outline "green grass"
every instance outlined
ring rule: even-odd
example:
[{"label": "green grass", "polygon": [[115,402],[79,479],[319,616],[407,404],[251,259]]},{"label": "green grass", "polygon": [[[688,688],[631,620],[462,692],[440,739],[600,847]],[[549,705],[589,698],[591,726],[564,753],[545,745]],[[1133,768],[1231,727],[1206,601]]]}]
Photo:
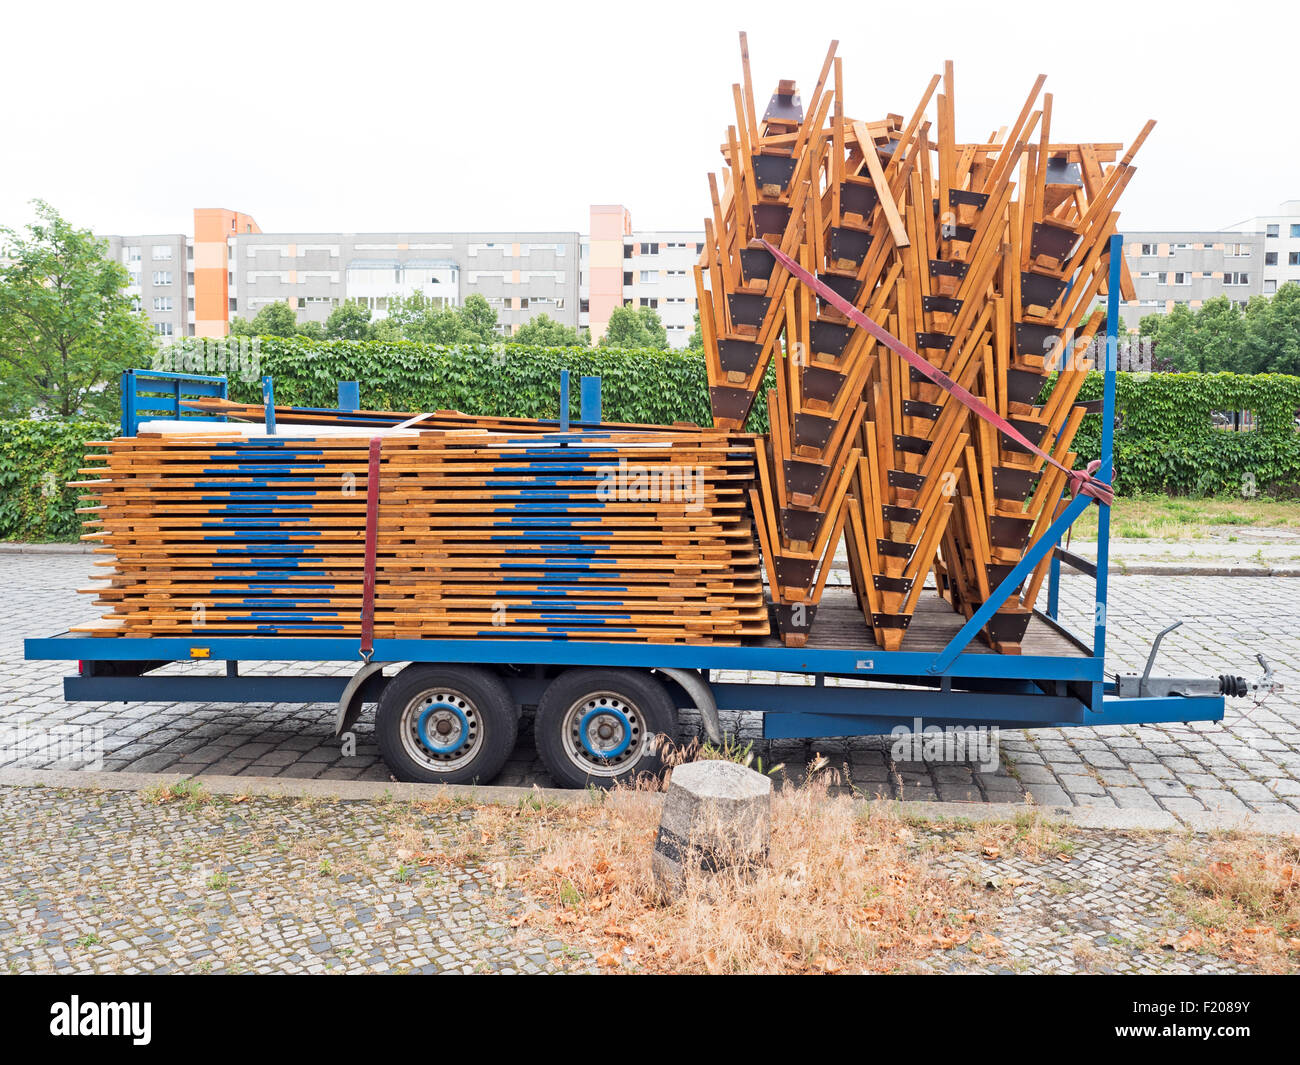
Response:
[{"label": "green grass", "polygon": [[[1112,511],[1112,535],[1119,538],[1134,539],[1194,540],[1222,536],[1224,526],[1286,529],[1300,532],[1300,500],[1230,497],[1187,498],[1141,494],[1116,498]],[[1081,539],[1094,539],[1097,532],[1097,509],[1091,506],[1075,523],[1074,536]]]}]

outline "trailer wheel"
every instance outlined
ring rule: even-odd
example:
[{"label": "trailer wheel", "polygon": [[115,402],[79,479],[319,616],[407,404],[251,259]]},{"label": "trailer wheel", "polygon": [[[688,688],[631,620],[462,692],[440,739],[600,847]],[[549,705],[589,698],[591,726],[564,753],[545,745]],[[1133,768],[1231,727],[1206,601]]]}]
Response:
[{"label": "trailer wheel", "polygon": [[402,781],[433,783],[488,783],[498,774],[515,745],[517,734],[517,711],[508,690],[498,676],[476,667],[410,665],[385,686],[376,711],[375,730],[382,757],[395,776]]},{"label": "trailer wheel", "polygon": [[658,776],[663,767],[661,739],[676,740],[678,722],[676,708],[663,685],[647,673],[630,670],[575,669],[560,674],[545,691],[539,703],[534,727],[537,751],[552,776],[564,787],[607,786],[620,782],[630,782],[644,775]]}]

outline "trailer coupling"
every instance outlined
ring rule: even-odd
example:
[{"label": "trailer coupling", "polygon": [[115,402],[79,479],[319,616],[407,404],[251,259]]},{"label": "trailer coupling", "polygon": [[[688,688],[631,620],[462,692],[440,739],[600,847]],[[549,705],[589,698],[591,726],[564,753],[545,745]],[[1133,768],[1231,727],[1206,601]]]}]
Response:
[{"label": "trailer coupling", "polygon": [[1188,697],[1205,696],[1243,697],[1253,694],[1258,701],[1282,689],[1282,685],[1274,679],[1273,670],[1262,654],[1255,655],[1263,673],[1257,681],[1247,681],[1244,677],[1223,673],[1215,677],[1170,677],[1152,676],[1152,671],[1161,642],[1166,635],[1183,624],[1179,621],[1167,627],[1155,637],[1143,672],[1140,676],[1134,673],[1116,675],[1115,693],[1122,698],[1138,698],[1178,696]]}]

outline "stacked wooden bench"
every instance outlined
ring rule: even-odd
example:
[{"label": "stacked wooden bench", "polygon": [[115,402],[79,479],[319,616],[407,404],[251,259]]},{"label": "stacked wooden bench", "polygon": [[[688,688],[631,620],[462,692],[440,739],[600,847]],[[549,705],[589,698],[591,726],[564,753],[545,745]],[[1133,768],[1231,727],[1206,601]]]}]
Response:
[{"label": "stacked wooden bench", "polygon": [[[450,413],[438,419],[454,428],[377,429],[364,436],[347,429],[300,428],[295,435],[265,436],[261,428],[147,433],[111,441],[83,482],[91,534],[106,555],[100,582],[87,589],[107,611],[100,621],[76,630],[108,635],[357,635],[369,609],[375,637],[451,637],[632,639],[649,642],[733,642],[770,632],[747,496],[754,474],[753,438],[714,429],[560,429],[534,424],[526,433]],[[368,532],[373,536],[374,591],[368,605],[364,591]],[[378,471],[373,529],[367,513],[371,468]],[[371,440],[379,440],[376,464],[371,464]]]}]

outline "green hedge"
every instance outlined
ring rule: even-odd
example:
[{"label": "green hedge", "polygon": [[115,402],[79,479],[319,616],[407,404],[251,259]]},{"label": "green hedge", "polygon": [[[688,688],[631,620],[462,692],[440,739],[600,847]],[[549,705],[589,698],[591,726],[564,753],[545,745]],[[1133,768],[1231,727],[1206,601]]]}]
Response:
[{"label": "green hedge", "polygon": [[[606,420],[661,424],[682,421],[710,425],[706,367],[701,352],[575,348],[546,348],[523,345],[449,347],[408,342],[320,341],[303,338],[261,337],[252,355],[234,345],[183,341],[160,351],[153,368],[200,373],[237,369],[230,376],[232,399],[260,403],[260,375],[274,376],[276,403],[300,406],[335,406],[338,380],[358,380],[364,409],[417,411],[454,408],[468,414],[553,419],[559,416],[559,371],[571,371],[571,417],[579,415],[579,376],[601,376],[603,413]],[[767,431],[765,405],[757,405],[749,428],[758,432]]]},{"label": "green hedge", "polygon": [[[335,406],[337,380],[359,380],[363,406],[373,409],[423,410],[455,408],[473,414],[549,418],[558,417],[558,371],[568,368],[574,376],[571,416],[578,415],[578,375],[601,375],[605,417],[610,420],[659,423],[678,421],[710,423],[703,357],[699,353],[586,349],[548,349],[523,346],[448,348],[416,344],[261,338],[255,360],[240,361],[232,345],[179,344],[160,352],[156,368],[228,374],[234,398],[259,402],[261,373],[275,377],[276,399],[284,405]],[[1117,385],[1116,484],[1121,493],[1149,492],[1190,495],[1241,493],[1244,487],[1266,494],[1300,495],[1300,436],[1293,424],[1300,405],[1300,377],[1274,375],[1120,374]],[[64,486],[82,464],[86,441],[114,436],[117,428],[97,422],[0,422],[0,539],[35,541],[76,538],[79,528],[74,491]],[[1101,415],[1085,416],[1075,446],[1083,462],[1100,454]],[[1214,428],[1212,411],[1253,411],[1259,428],[1239,432]],[[1079,397],[1094,400],[1103,394],[1100,374],[1086,380]],[[749,427],[766,432],[766,409],[757,405]]]},{"label": "green hedge", "polygon": [[109,439],[117,433],[117,427],[90,421],[0,421],[0,540],[39,542],[54,540],[76,540],[81,531],[81,517],[74,512],[78,502],[77,490],[67,487],[67,481],[78,479],[78,469],[83,467],[88,441]]},{"label": "green hedge", "polygon": [[[1300,406],[1300,377],[1286,375],[1186,374],[1118,374],[1116,394],[1118,417],[1115,439],[1116,488],[1122,493],[1150,492],[1194,496],[1251,492],[1289,496],[1300,494],[1300,437],[1294,421]],[[1100,456],[1102,416],[1094,413],[1084,418],[1074,445],[1083,462]],[[1252,411],[1258,427],[1240,432],[1216,427],[1211,416],[1215,412]],[[1103,392],[1103,376],[1093,373],[1080,391],[1080,400],[1101,399]]]}]

